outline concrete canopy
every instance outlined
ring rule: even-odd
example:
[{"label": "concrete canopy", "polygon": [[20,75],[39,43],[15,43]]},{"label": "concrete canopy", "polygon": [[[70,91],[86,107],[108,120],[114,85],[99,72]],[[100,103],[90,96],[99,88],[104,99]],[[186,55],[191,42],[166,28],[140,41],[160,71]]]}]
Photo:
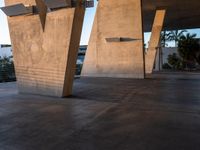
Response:
[{"label": "concrete canopy", "polygon": [[144,29],[145,32],[149,32],[151,31],[154,18],[156,12],[156,8],[157,9],[163,8],[167,10],[164,25],[164,30],[168,30],[185,29],[200,28],[200,1],[198,0],[142,0],[143,17]]}]

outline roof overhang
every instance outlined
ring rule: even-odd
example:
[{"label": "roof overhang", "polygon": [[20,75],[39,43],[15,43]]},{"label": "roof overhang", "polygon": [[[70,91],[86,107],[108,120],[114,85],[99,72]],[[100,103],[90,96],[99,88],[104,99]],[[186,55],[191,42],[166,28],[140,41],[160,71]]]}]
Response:
[{"label": "roof overhang", "polygon": [[152,26],[154,19],[155,14],[157,9],[165,9],[167,10],[165,19],[164,24],[164,30],[168,30],[187,29],[200,28],[200,1],[198,0],[142,0],[143,18],[144,27],[144,31],[147,32],[151,31]]}]

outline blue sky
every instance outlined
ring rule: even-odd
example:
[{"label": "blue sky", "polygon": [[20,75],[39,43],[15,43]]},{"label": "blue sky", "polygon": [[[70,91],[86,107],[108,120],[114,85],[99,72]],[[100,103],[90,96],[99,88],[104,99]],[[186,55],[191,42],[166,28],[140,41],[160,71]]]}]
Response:
[{"label": "blue sky", "polygon": [[[88,8],[86,11],[84,23],[82,35],[81,39],[81,43],[82,45],[86,44],[87,45],[90,35],[92,27],[95,14],[97,3],[97,1],[95,0],[95,7],[93,8]],[[9,30],[8,28],[6,16],[0,10],[0,44],[10,44]],[[187,30],[191,33],[196,33],[200,39],[200,29],[196,29],[194,30]],[[145,41],[147,42],[150,36],[150,34],[149,33],[145,33]],[[0,0],[0,7],[4,6],[4,4],[3,0]],[[173,45],[173,44],[174,43],[170,44]]]},{"label": "blue sky", "polygon": [[[10,42],[9,32],[7,22],[6,17],[2,12],[1,10],[0,13],[0,44],[9,44]],[[0,7],[4,5],[4,4],[3,0],[0,0]]]}]

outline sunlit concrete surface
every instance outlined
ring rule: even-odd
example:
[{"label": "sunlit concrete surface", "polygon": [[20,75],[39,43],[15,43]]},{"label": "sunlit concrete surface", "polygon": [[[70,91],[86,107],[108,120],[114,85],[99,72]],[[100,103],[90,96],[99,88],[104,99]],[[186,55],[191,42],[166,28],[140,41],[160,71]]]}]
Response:
[{"label": "sunlit concrete surface", "polygon": [[[129,1],[121,0],[104,0],[99,2],[97,8],[92,30],[86,53],[82,71],[81,75],[85,77],[103,77],[126,78],[135,78],[139,79],[144,78],[145,73],[144,66],[143,34],[142,23],[142,9],[140,0],[127,0]],[[120,38],[124,38],[126,40],[120,40]],[[119,39],[116,41],[112,39]]]},{"label": "sunlit concrete surface", "polygon": [[75,80],[73,97],[64,99],[31,95],[18,95],[16,89],[15,83],[0,84],[0,149],[3,150],[200,150],[200,74],[196,73],[161,73],[152,75],[150,78],[144,80],[126,79],[98,78],[84,78]]},{"label": "sunlit concrete surface", "polygon": [[[84,7],[79,7],[79,5],[75,8],[68,8],[58,9],[49,13],[45,12],[46,7],[41,1],[29,0],[5,0],[6,5],[14,5],[20,3],[27,5],[34,6],[40,4],[41,18],[38,14],[32,15],[22,15],[18,16],[8,17],[8,21],[10,34],[12,45],[15,68],[16,76],[18,80],[18,88],[21,93],[27,93],[51,96],[55,96],[60,97],[71,95],[72,91],[73,82],[73,78],[75,73],[75,69],[82,28],[85,11]],[[77,3],[80,3],[81,0],[78,0]],[[41,19],[42,21],[42,27],[41,24]]]},{"label": "sunlit concrete surface", "polygon": [[148,49],[146,53],[145,54],[145,73],[147,74],[151,74],[153,71],[156,57],[156,54],[160,53],[159,52],[159,48],[158,48],[160,44],[161,33],[162,31],[164,20],[166,12],[166,10],[164,9],[160,10],[157,10],[155,16],[153,25],[151,35],[150,40],[148,44]]}]

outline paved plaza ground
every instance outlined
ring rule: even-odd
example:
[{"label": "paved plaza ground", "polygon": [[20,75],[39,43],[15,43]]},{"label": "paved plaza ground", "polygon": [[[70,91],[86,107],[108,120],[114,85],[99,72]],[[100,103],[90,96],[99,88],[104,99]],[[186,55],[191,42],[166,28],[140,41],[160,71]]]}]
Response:
[{"label": "paved plaza ground", "polygon": [[158,73],[144,80],[126,79],[98,78],[83,78],[75,80],[73,96],[69,98],[59,98],[31,95],[23,95],[17,93],[16,83],[0,83],[0,150],[200,150],[200,74],[196,73]]}]

